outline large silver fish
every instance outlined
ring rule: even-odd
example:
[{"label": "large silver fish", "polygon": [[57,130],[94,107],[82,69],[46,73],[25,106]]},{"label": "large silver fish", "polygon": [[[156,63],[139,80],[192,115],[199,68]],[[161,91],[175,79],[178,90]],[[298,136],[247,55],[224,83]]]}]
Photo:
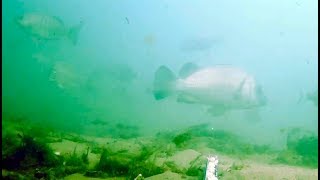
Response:
[{"label": "large silver fish", "polygon": [[78,34],[83,24],[82,20],[79,24],[69,28],[66,27],[61,19],[57,17],[38,13],[27,13],[29,14],[24,14],[24,15],[17,18],[16,21],[26,32],[40,39],[53,40],[65,38],[65,37],[71,40],[73,44],[76,44],[78,39]]},{"label": "large silver fish", "polygon": [[255,78],[243,70],[239,68],[228,65],[217,65],[212,67],[200,68],[191,63],[187,63],[182,68],[179,73],[182,78],[176,78],[172,71],[165,66],[162,66],[158,68],[155,74],[153,94],[156,100],[159,100],[165,98],[170,95],[176,93],[177,95],[177,101],[181,103],[188,103],[208,105],[210,107],[209,112],[213,115],[221,115],[225,112],[232,109],[248,109],[265,105],[267,100],[262,90],[261,86],[256,83]]}]

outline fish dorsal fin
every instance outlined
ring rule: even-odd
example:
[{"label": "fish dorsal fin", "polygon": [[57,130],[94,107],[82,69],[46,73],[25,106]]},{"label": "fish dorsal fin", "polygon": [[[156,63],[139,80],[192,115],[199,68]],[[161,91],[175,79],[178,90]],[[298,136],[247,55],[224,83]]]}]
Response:
[{"label": "fish dorsal fin", "polygon": [[187,63],[185,63],[182,67],[179,72],[179,77],[181,78],[185,78],[192,74],[199,69],[197,65],[193,63],[189,62]]},{"label": "fish dorsal fin", "polygon": [[244,78],[241,82],[238,88],[237,88],[236,92],[234,96],[235,99],[239,99],[241,97],[241,93],[246,80],[246,78]]},{"label": "fish dorsal fin", "polygon": [[241,82],[239,86],[238,91],[241,91],[242,90],[244,85],[247,78],[244,78]]},{"label": "fish dorsal fin", "polygon": [[53,16],[53,18],[57,20],[61,25],[64,25],[64,23],[61,18],[57,16]]}]

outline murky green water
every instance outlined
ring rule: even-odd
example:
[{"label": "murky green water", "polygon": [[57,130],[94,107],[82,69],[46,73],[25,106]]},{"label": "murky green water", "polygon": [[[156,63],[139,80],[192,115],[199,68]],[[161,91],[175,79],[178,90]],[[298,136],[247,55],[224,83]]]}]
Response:
[{"label": "murky green water", "polygon": [[171,179],[188,178],[203,178],[205,174],[206,156],[217,154],[222,164],[218,174],[220,178],[236,177],[245,179],[278,177],[276,173],[247,176],[256,162],[269,166],[278,165],[295,168],[306,168],[301,175],[297,170],[285,169],[284,178],[297,177],[308,179],[317,178],[313,170],[318,168],[318,14],[317,1],[243,1],[239,2],[223,1],[145,1],[43,1],[5,0],[3,4],[2,33],[2,103],[3,141],[2,154],[4,158],[3,177],[55,179],[70,176],[75,179],[86,177],[107,178],[114,177],[134,179],[140,173],[146,178],[168,171],[178,174],[167,174]]}]

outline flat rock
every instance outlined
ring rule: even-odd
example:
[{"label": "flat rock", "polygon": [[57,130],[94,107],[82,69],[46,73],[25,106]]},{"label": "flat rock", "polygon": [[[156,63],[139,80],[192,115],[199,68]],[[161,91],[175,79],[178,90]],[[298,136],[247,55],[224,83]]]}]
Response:
[{"label": "flat rock", "polygon": [[67,140],[63,140],[60,142],[49,143],[49,144],[54,151],[58,152],[62,155],[72,154],[75,150],[76,152],[76,154],[81,154],[87,151],[88,145],[87,145],[83,143],[79,143]]},{"label": "flat rock", "polygon": [[152,176],[144,179],[147,180],[181,180],[179,179],[188,180],[197,180],[197,178],[193,177],[191,177],[183,175],[177,173],[169,172],[171,171],[168,171],[164,172],[164,173],[153,176]]},{"label": "flat rock", "polygon": [[196,160],[201,157],[201,153],[200,153],[196,151],[191,149],[187,149],[176,153],[172,156],[167,159],[167,162],[173,162],[179,170],[184,171],[187,169],[191,167]]},{"label": "flat rock", "polygon": [[110,142],[105,145],[108,150],[111,150],[112,153],[124,153],[128,155],[130,154],[132,157],[136,157],[140,155],[142,148],[140,144],[135,143],[135,141],[131,140],[116,140],[118,141]]},{"label": "flat rock", "polygon": [[[87,151],[88,145],[87,145],[83,143],[78,143],[71,141],[67,140],[63,140],[62,142],[49,143],[50,147],[56,152],[58,152],[62,155],[70,155],[75,151],[76,154],[80,156]],[[93,169],[100,159],[100,155],[92,153],[89,150],[88,159],[89,163],[88,167],[89,169]]]},{"label": "flat rock", "polygon": [[126,180],[126,178],[124,177],[120,177],[104,178],[99,178],[87,177],[82,174],[76,173],[65,177],[63,178],[66,180]]}]

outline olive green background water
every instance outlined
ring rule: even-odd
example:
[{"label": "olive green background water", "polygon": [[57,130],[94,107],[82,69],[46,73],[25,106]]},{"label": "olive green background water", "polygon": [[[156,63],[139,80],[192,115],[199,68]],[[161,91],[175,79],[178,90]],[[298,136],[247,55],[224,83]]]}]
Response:
[{"label": "olive green background water", "polygon": [[[305,99],[298,103],[299,99],[307,93],[318,89],[318,12],[316,0],[304,1],[249,1],[224,1],[208,0],[198,1],[140,0],[136,1],[114,0],[107,1],[101,0],[92,1],[88,0],[48,1],[34,0],[28,1],[4,0],[3,5],[2,32],[2,89],[3,118],[26,118],[31,122],[38,122],[59,128],[93,135],[104,132],[97,126],[92,126],[91,122],[98,119],[112,124],[122,123],[134,126],[145,136],[164,129],[182,128],[201,123],[210,123],[212,127],[231,131],[249,140],[259,143],[270,143],[276,146],[284,146],[285,136],[279,130],[285,128],[298,127],[317,132],[318,118],[318,109],[311,102]],[[152,84],[155,70],[161,65],[166,65],[176,73],[185,62],[193,62],[203,67],[216,64],[230,64],[242,67],[252,74],[262,85],[268,100],[268,105],[256,111],[236,111],[220,117],[213,117],[207,114],[203,106],[177,103],[174,96],[162,101],[155,101],[152,94]],[[35,40],[14,22],[14,18],[29,12],[40,12],[60,17],[69,28],[83,20],[84,25],[80,32],[78,42],[75,46],[67,40],[52,41]],[[75,78],[66,78],[67,84],[77,84],[69,88],[60,88],[55,81],[49,80],[54,66],[58,61],[72,67]],[[206,38],[213,41],[212,46],[198,50],[183,51],[181,48],[188,39]],[[82,85],[80,78],[93,78],[94,88],[89,88],[87,84]],[[115,67],[111,64],[123,64],[135,72],[135,77],[128,71]],[[112,75],[121,73],[122,80],[113,81]],[[98,75],[94,75],[98,67],[102,69]],[[258,122],[249,120],[259,118]]]}]

